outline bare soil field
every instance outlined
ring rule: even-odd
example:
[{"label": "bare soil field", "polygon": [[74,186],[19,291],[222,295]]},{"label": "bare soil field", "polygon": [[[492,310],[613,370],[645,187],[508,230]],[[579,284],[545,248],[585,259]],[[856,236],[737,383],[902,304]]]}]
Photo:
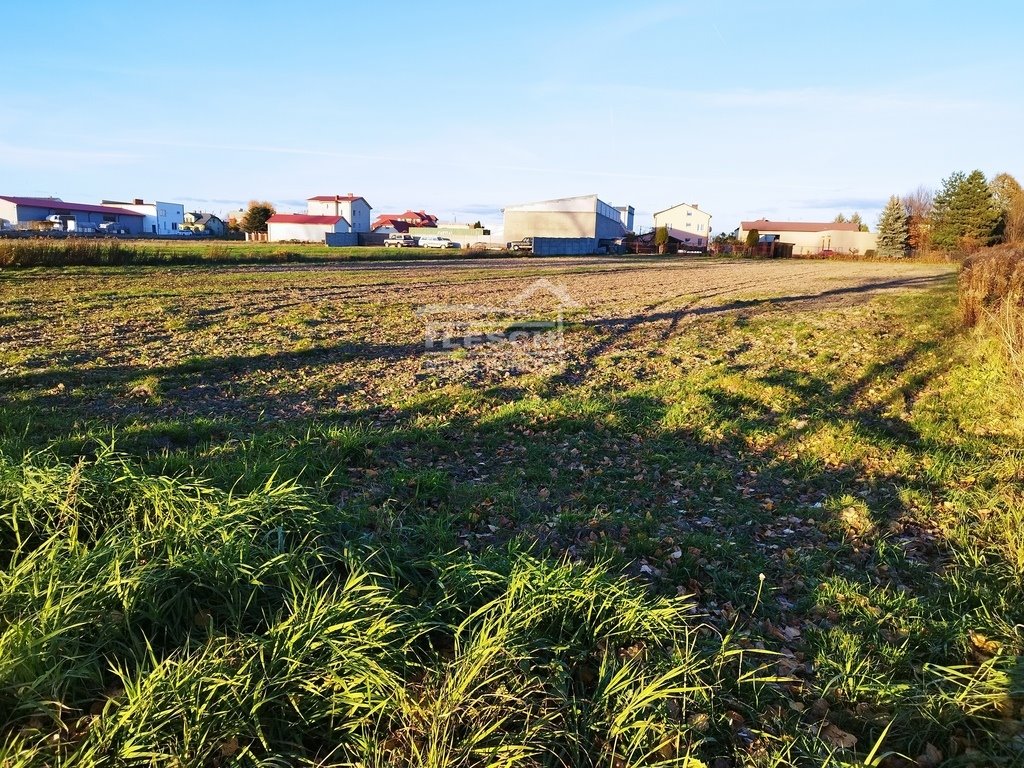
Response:
[{"label": "bare soil field", "polygon": [[[567,371],[598,355],[665,340],[699,319],[824,310],[863,304],[876,296],[939,285],[951,275],[950,267],[908,264],[704,261],[693,262],[622,261],[611,259],[525,259],[368,265],[199,268],[23,274],[4,280],[5,306],[0,354],[6,393],[59,390],[52,396],[99,413],[131,411],[131,392],[115,385],[148,376],[167,377],[183,386],[163,389],[159,412],[168,416],[180,411],[210,416],[259,412],[313,411],[327,407],[364,408],[394,392],[409,391],[426,372],[439,369],[437,356],[426,349],[424,307],[451,307],[451,318],[479,307],[533,310],[551,319],[558,312],[579,331],[562,337],[568,348],[559,361]],[[524,357],[504,344],[472,351],[471,360],[449,360],[447,378],[490,383],[506,379]],[[307,382],[301,387],[288,385],[294,378]]]}]

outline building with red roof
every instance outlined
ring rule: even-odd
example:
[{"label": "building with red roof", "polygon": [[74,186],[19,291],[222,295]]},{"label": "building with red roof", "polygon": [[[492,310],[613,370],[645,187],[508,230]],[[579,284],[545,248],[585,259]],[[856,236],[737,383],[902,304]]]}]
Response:
[{"label": "building with red roof", "polygon": [[0,219],[8,221],[11,225],[26,228],[32,227],[35,221],[41,226],[72,231],[87,231],[98,230],[101,224],[116,224],[118,228],[131,234],[142,233],[143,214],[117,206],[88,204],[68,202],[56,197],[31,197],[2,195],[0,199]]},{"label": "building with red roof", "polygon": [[352,229],[346,217],[335,215],[282,214],[276,214],[268,219],[268,241],[275,242],[289,241],[312,242],[325,243],[329,235],[350,233]]},{"label": "building with red roof", "polygon": [[371,231],[384,233],[393,232],[407,233],[410,227],[433,228],[437,226],[438,218],[422,210],[418,211],[409,210],[400,214],[383,214],[377,217],[371,227]]},{"label": "building with red roof", "polygon": [[371,212],[372,208],[365,198],[351,194],[345,195],[315,196],[307,199],[307,211],[308,215],[331,216],[343,216],[351,226],[351,232],[360,233],[367,233],[371,231]]}]

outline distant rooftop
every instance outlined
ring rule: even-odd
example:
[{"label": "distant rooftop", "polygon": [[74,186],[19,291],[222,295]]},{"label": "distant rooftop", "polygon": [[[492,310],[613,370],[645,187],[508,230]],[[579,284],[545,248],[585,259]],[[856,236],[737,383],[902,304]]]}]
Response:
[{"label": "distant rooftop", "polygon": [[122,208],[105,205],[97,205],[68,202],[55,197],[25,197],[0,195],[0,199],[13,203],[20,206],[33,207],[72,212],[76,211],[86,213],[97,213],[111,215],[142,217],[140,213]]},{"label": "distant rooftop", "polygon": [[329,195],[315,196],[307,199],[307,201],[328,202],[353,202],[360,200],[367,202],[362,196],[357,196],[350,194],[348,195]]},{"label": "distant rooftop", "polygon": [[836,231],[859,231],[859,225],[855,223],[845,222],[796,222],[774,221],[766,219],[741,222],[741,230],[748,232],[755,229],[761,233],[766,232],[813,232]]},{"label": "distant rooftop", "polygon": [[304,224],[327,225],[335,225],[340,221],[344,221],[348,225],[348,221],[342,216],[333,216],[298,214],[276,214],[267,220],[270,223],[283,223]]}]

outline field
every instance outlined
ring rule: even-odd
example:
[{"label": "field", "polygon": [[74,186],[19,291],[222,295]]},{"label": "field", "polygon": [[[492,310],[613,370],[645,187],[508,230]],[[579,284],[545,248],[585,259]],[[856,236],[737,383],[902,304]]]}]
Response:
[{"label": "field", "polygon": [[0,272],[0,764],[541,766],[1024,765],[1024,409],[996,343],[959,328],[955,270],[943,264],[594,258],[316,264],[39,268]]}]

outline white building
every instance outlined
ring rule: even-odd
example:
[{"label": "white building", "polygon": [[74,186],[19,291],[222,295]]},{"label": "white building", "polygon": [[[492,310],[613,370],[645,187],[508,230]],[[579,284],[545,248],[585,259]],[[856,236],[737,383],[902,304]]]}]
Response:
[{"label": "white building", "polygon": [[276,214],[268,219],[268,241],[273,242],[292,241],[325,243],[328,234],[353,232],[350,223],[342,216],[332,215]]},{"label": "white building", "polygon": [[131,202],[110,201],[104,200],[102,204],[117,206],[143,215],[142,232],[146,234],[167,235],[173,235],[178,234],[184,221],[184,205],[176,203],[160,202],[147,203],[137,197]]},{"label": "white building", "polygon": [[742,221],[738,235],[743,243],[750,231],[757,231],[762,242],[769,239],[793,245],[793,255],[810,255],[826,252],[830,252],[853,255],[866,253],[877,248],[877,233],[859,231],[859,224],[846,222],[787,222],[763,219],[755,221]]},{"label": "white building", "polygon": [[654,214],[654,222],[655,230],[665,226],[670,237],[679,242],[681,248],[706,248],[710,237],[712,215],[699,209],[698,204],[688,204],[682,203]]},{"label": "white building", "polygon": [[372,208],[363,197],[350,195],[318,196],[307,199],[307,213],[312,216],[336,216],[344,217],[351,226],[350,231],[356,233],[369,233],[371,229],[371,212]]}]

